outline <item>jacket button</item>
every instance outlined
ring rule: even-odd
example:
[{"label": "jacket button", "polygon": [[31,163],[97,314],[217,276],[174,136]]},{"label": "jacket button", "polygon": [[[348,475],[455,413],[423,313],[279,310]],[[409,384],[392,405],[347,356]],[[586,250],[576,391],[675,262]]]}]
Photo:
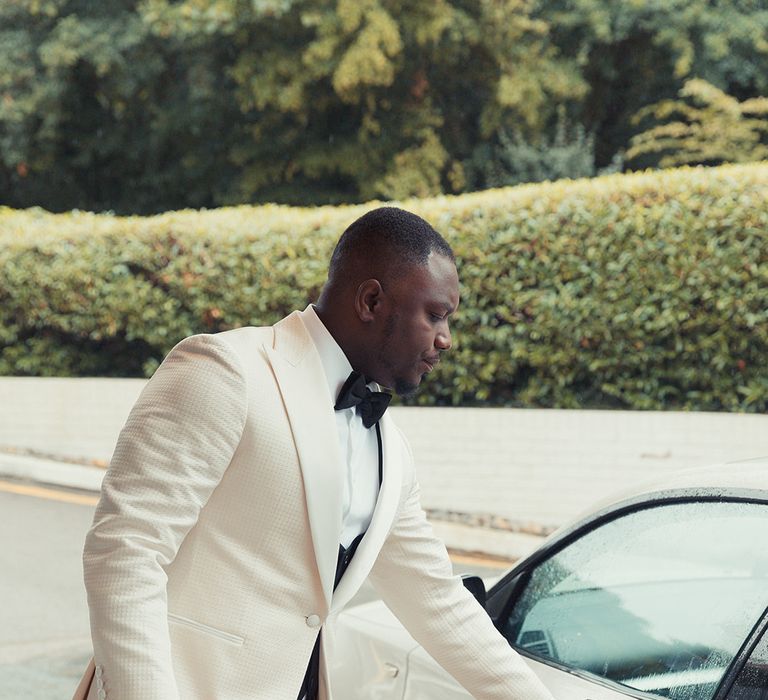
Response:
[{"label": "jacket button", "polygon": [[308,627],[313,628],[319,627],[321,623],[321,620],[319,616],[315,614],[310,614],[306,619],[306,623]]}]

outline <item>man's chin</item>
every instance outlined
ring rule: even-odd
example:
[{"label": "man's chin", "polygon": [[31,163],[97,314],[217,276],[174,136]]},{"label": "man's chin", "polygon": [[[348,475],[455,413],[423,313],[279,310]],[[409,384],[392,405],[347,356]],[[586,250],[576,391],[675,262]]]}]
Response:
[{"label": "man's chin", "polygon": [[404,398],[409,398],[413,396],[418,392],[421,381],[415,383],[402,379],[396,379],[393,389],[396,394]]}]

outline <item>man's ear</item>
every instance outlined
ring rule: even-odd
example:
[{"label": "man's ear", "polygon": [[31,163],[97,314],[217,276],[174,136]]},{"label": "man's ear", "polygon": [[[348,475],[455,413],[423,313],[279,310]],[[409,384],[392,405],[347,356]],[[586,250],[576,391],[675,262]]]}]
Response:
[{"label": "man's ear", "polygon": [[368,279],[361,283],[358,288],[355,299],[355,308],[359,317],[364,323],[368,323],[374,320],[375,315],[379,312],[379,308],[383,300],[384,294],[383,289],[379,281],[375,279]]}]

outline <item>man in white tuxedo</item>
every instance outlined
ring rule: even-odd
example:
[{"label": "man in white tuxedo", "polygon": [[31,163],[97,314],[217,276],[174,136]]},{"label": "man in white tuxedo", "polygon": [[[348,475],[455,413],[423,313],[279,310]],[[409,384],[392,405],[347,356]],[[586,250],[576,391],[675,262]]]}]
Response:
[{"label": "man in white tuxedo", "polygon": [[433,534],[421,508],[409,445],[386,413],[381,385],[405,394],[413,392],[451,346],[449,320],[459,304],[458,279],[452,251],[443,238],[423,219],[395,207],[383,207],[363,215],[344,232],[331,258],[328,279],[317,304],[291,314],[272,327],[250,327],[184,339],[169,354],[138,399],[118,439],[83,555],[94,651],[93,673],[81,686],[80,697],[131,700],[325,700],[333,695],[325,670],[332,634],[320,634],[368,577],[389,606],[426,650],[480,700],[551,700],[551,696],[493,626],[487,615],[454,575],[445,549]]}]

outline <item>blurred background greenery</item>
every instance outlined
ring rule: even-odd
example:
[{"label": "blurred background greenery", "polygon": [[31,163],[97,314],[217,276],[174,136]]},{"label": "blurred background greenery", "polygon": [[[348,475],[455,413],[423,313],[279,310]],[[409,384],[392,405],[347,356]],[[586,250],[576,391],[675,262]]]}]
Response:
[{"label": "blurred background greenery", "polygon": [[270,323],[318,296],[330,251],[340,232],[376,199],[400,201],[435,224],[455,248],[463,286],[453,362],[437,371],[421,404],[768,411],[768,168],[768,146],[768,0],[99,0],[4,0],[0,5],[0,206],[0,289],[0,375],[149,376],[171,347],[187,334]]},{"label": "blurred background greenery", "polygon": [[41,206],[52,211],[79,209],[127,214],[247,203],[336,204],[464,192],[504,185],[686,163],[716,164],[766,158],[768,58],[768,3],[761,0],[286,0],[6,0],[0,4],[0,202],[15,207]]},{"label": "blurred background greenery", "polygon": [[[421,404],[755,411],[768,411],[768,163],[673,169],[502,188],[455,196],[405,200],[402,205],[433,222],[453,245],[462,282],[462,304],[452,326],[455,348],[430,378],[429,389],[415,398]],[[171,212],[147,217],[0,208],[0,374],[43,376],[149,376],[176,341],[195,332],[216,332],[243,325],[267,325],[316,298],[325,279],[327,261],[340,231],[372,205],[297,208],[272,204]]]}]

